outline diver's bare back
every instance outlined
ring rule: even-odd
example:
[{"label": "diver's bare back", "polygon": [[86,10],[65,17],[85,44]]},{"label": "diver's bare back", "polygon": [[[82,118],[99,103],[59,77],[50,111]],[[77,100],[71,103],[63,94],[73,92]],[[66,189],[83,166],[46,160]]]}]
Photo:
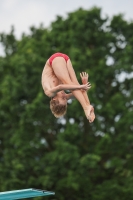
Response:
[{"label": "diver's bare back", "polygon": [[54,73],[53,69],[52,68],[49,63],[49,61],[48,59],[44,67],[42,74],[42,86],[44,91],[47,96],[49,96],[48,91],[51,91],[49,90],[60,84],[60,81],[59,80]]}]

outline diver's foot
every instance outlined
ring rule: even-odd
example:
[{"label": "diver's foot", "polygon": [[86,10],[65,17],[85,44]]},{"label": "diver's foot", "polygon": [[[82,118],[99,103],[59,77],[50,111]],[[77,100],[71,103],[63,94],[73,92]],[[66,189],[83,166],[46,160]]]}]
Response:
[{"label": "diver's foot", "polygon": [[94,109],[92,105],[89,105],[84,111],[86,116],[90,123],[92,123],[94,121],[95,117]]}]

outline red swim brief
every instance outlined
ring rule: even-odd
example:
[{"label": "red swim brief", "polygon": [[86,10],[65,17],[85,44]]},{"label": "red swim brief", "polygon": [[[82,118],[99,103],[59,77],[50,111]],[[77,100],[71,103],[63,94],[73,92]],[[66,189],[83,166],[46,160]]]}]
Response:
[{"label": "red swim brief", "polygon": [[63,57],[65,60],[67,62],[69,58],[66,54],[60,53],[56,53],[52,55],[49,59],[49,63],[52,67],[52,61],[57,57]]}]

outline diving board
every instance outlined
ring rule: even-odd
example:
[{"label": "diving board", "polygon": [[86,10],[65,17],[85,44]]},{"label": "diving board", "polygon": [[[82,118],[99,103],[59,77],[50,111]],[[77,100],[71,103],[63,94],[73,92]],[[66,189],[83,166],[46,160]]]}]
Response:
[{"label": "diving board", "polygon": [[29,198],[43,196],[53,195],[55,194],[54,192],[37,189],[31,188],[29,189],[14,190],[12,191],[0,192],[0,200],[17,200],[27,198]]}]

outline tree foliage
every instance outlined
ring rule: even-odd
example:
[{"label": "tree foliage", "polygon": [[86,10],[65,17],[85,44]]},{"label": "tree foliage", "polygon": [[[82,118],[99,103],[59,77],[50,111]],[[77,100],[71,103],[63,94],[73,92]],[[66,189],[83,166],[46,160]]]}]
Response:
[{"label": "tree foliage", "polygon": [[[37,188],[55,191],[56,195],[51,199],[70,200],[103,200],[132,199],[133,193],[133,125],[132,121],[133,113],[133,81],[132,74],[133,66],[132,55],[133,37],[132,32],[133,26],[133,22],[126,21],[122,15],[118,15],[114,16],[110,19],[101,17],[101,9],[97,8],[93,8],[89,10],[79,9],[75,12],[69,13],[66,19],[59,16],[51,24],[49,28],[44,28],[41,24],[39,28],[31,27],[29,35],[23,34],[20,40],[16,39],[13,26],[9,34],[1,33],[0,40],[4,48],[5,56],[0,57],[0,191],[20,189],[23,188]],[[91,102],[95,106],[96,118],[94,124],[89,124],[85,117],[80,105],[76,100],[69,102],[67,114],[64,118],[57,120],[51,113],[49,107],[49,99],[44,94],[41,85],[41,74],[45,63],[49,56],[58,51],[66,53],[70,56],[78,78],[80,72],[85,71],[89,73],[92,87],[88,94]],[[50,197],[44,199],[50,199]]]}]

